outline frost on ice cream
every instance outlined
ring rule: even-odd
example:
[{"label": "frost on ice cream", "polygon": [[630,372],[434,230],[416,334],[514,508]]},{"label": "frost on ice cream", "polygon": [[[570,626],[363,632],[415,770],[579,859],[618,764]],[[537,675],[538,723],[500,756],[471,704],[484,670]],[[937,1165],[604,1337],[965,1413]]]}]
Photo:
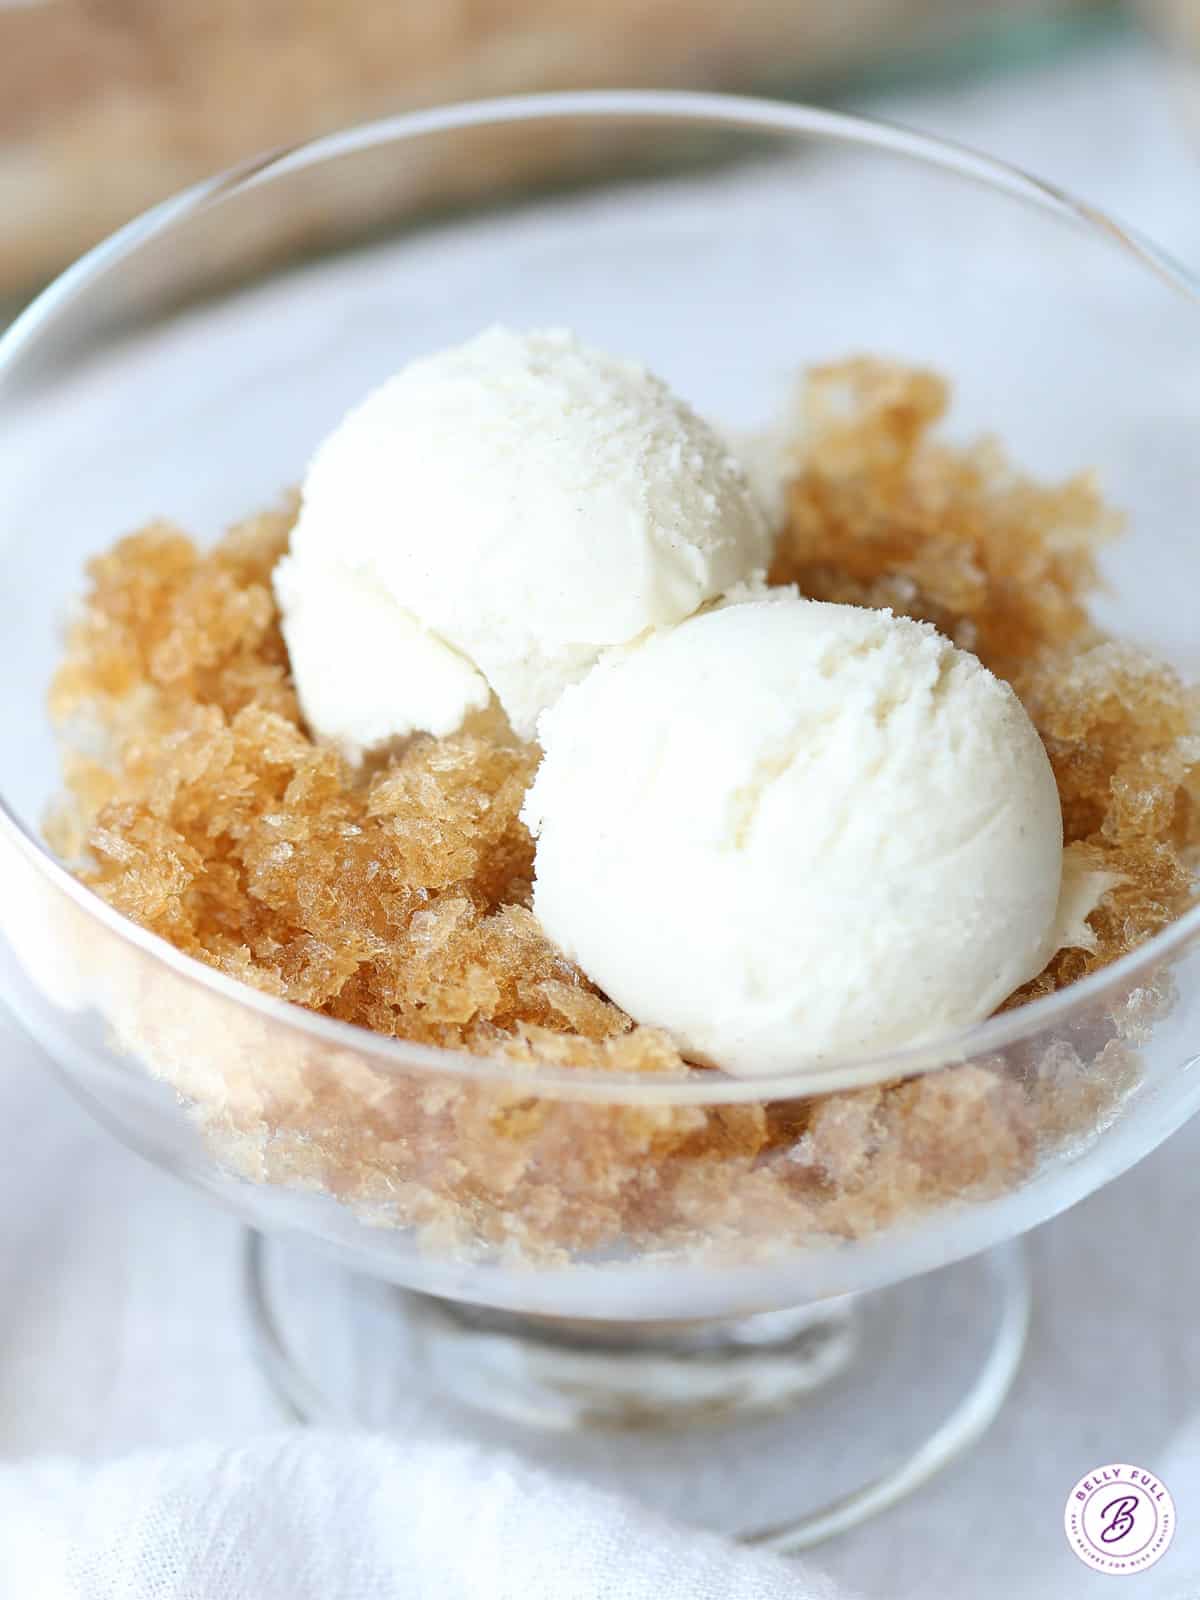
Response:
[{"label": "frost on ice cream", "polygon": [[[689,1058],[744,1075],[782,1071],[914,1045],[982,1019],[1044,966],[1057,947],[1063,835],[1059,795],[1043,745],[1013,690],[927,625],[883,611],[815,602],[781,590],[700,615],[604,661],[542,718],[538,729],[546,753],[522,814],[537,838],[534,910],[551,937],[630,1015],[665,1029]],[[1084,928],[1076,903],[1069,923]]]},{"label": "frost on ice cream", "polygon": [[590,348],[565,331],[519,333],[496,326],[466,343],[409,364],[352,410],[317,450],[304,481],[299,519],[274,579],[295,681],[309,727],[352,755],[417,730],[446,735],[494,694],[520,736],[531,738],[538,713],[587,672],[602,651],[681,620],[769,563],[771,534],[767,518],[737,461],[714,429],[642,366]]}]

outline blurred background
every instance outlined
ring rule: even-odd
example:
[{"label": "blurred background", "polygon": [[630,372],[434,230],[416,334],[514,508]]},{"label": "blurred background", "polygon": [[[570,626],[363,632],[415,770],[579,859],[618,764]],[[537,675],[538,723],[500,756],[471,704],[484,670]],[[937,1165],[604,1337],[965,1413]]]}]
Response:
[{"label": "blurred background", "polygon": [[[1094,47],[1096,41],[1148,23],[1164,43],[1164,68],[1184,79],[1189,52],[1200,47],[1200,0],[1143,0],[1137,16],[1109,0],[558,0],[0,0],[0,301],[11,307],[86,247],[154,201],[259,151],[407,108],[512,92],[602,86],[710,87],[854,104],[882,90],[914,88],[1007,72]],[[456,190],[580,173],[618,153],[526,141],[508,145],[488,166],[451,175]],[[315,195],[308,216],[294,220],[293,248],[386,213],[387,176],[376,187]]]}]

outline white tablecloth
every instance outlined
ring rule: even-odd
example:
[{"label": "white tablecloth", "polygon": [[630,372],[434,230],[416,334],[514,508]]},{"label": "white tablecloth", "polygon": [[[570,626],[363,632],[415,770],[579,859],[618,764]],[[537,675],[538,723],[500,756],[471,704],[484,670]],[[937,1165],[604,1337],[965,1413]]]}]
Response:
[{"label": "white tablecloth", "polygon": [[[422,1484],[405,1484],[401,1446],[265,1438],[286,1423],[255,1365],[239,1289],[239,1229],[232,1219],[110,1142],[47,1073],[37,1051],[0,1022],[0,1591],[21,1600],[64,1594],[226,1597],[502,1594],[765,1595],[826,1593],[817,1576],[827,1574],[837,1592],[896,1600],[930,1593],[981,1600],[1095,1595],[1106,1581],[1080,1567],[1062,1539],[1062,1503],[1071,1484],[1091,1466],[1118,1457],[1160,1471],[1175,1493],[1181,1531],[1167,1559],[1132,1584],[1135,1595],[1200,1595],[1200,1442],[1188,1444],[1186,1419],[1200,1408],[1200,1265],[1191,1242],[1200,1199],[1200,1126],[1187,1129],[1138,1169],[1040,1232],[1032,1242],[1038,1300],[1029,1356],[1006,1411],[980,1447],[912,1501],[816,1552],[797,1570],[672,1537],[665,1526],[600,1499],[556,1497],[544,1478],[473,1457],[469,1438],[437,1432],[446,1421],[431,1409]],[[885,108],[895,115],[1017,161],[1103,203],[1191,261],[1200,263],[1200,167],[1169,119],[1151,57],[1124,43],[1034,75]],[[456,1551],[439,1582],[433,1554],[470,1505],[430,1509],[423,1550],[412,1545],[414,1506],[499,1472],[509,1508],[516,1498],[535,1518],[521,1567],[511,1541],[480,1546],[494,1565],[472,1565]],[[365,1483],[391,1485],[392,1522],[364,1504]],[[271,1568],[261,1546],[284,1540],[289,1561]],[[171,1451],[169,1455],[103,1468],[128,1452]],[[348,1526],[360,1545],[356,1566],[344,1554]],[[216,1461],[203,1445],[246,1446]]]}]

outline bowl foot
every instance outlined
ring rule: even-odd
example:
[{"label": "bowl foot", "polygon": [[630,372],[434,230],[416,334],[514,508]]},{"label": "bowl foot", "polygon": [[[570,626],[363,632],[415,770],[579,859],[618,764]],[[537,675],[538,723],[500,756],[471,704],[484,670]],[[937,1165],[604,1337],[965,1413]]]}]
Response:
[{"label": "bowl foot", "polygon": [[[520,1316],[415,1294],[352,1273],[291,1243],[248,1232],[246,1262],[248,1296],[262,1364],[277,1394],[298,1420],[392,1428],[416,1427],[431,1397],[441,1417],[462,1410],[476,1435],[603,1482],[616,1474],[623,1486],[751,1543],[781,1551],[799,1550],[846,1530],[909,1495],[978,1439],[999,1411],[1018,1369],[1027,1332],[1030,1298],[1028,1273],[1019,1242],[883,1291],[721,1322],[635,1324]],[[674,1492],[662,1494],[665,1472]]]}]

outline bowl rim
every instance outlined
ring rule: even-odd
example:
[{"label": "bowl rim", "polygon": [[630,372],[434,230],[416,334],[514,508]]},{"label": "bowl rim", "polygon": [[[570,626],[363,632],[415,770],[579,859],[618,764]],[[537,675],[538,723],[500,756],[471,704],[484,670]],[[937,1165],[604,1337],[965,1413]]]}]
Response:
[{"label": "bowl rim", "polygon": [[[0,336],[0,384],[16,359],[77,296],[148,242],[236,193],[294,171],[378,146],[486,125],[557,119],[631,119],[698,123],[746,132],[806,136],[903,157],[972,181],[1090,232],[1152,273],[1167,289],[1200,307],[1200,280],[1144,236],[1054,184],[955,141],[943,140],[890,121],[768,98],[668,90],[583,90],[495,98],[398,114],[269,151],[184,190],[151,208],[97,244],[51,282]],[[381,1070],[430,1073],[499,1084],[519,1079],[523,1090],[549,1096],[635,1105],[715,1105],[803,1098],[908,1077],[997,1052],[1099,1002],[1107,991],[1127,988],[1200,933],[1200,905],[1194,906],[1143,945],[1066,988],[925,1043],[878,1055],[744,1079],[700,1068],[681,1078],[521,1063],[417,1043],[322,1015],[253,988],[189,955],[124,916],[76,879],[24,822],[0,790],[0,840],[11,845],[91,919],[178,975],[271,1021],[333,1046],[368,1055]]]}]

